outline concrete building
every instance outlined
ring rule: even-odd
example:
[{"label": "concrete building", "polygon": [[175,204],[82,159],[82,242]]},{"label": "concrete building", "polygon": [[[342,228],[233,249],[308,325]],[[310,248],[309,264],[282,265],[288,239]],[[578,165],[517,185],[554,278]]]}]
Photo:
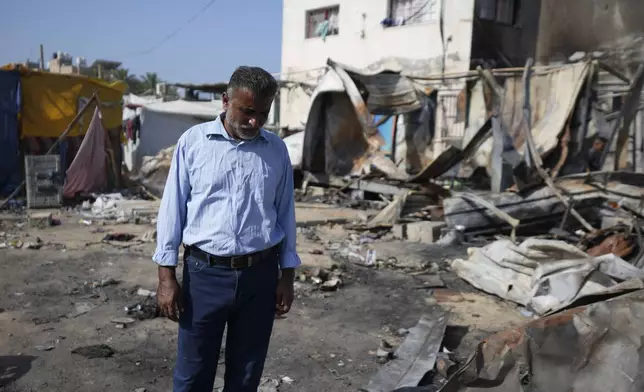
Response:
[{"label": "concrete building", "polygon": [[[422,60],[435,59],[437,70],[441,69],[443,58],[443,46],[441,42],[440,23],[441,13],[443,17],[446,48],[445,68],[447,72],[469,70],[472,35],[474,0],[443,1],[443,10],[440,0],[284,0],[283,17],[283,35],[281,79],[295,81],[315,85],[323,73],[328,58],[355,67],[362,68],[388,57],[397,57]],[[305,89],[294,87],[282,91],[280,120],[283,127],[300,127],[305,120],[309,102]]]},{"label": "concrete building", "polygon": [[[522,67],[528,58],[534,58],[538,64],[564,61],[575,52],[590,52],[600,49],[610,52],[619,47],[630,47],[629,57],[644,61],[641,48],[644,34],[644,2],[639,0],[315,0],[283,0],[283,35],[281,80],[293,82],[280,90],[280,127],[302,128],[307,119],[311,93],[326,70],[327,59],[359,69],[392,57],[423,61],[429,73],[437,74],[470,71],[480,65],[489,68]],[[439,153],[448,143],[461,141],[467,123],[457,120],[458,104],[465,82],[452,79],[440,86],[435,97],[435,121],[431,127],[434,154]],[[632,64],[623,66],[627,74],[634,71]],[[406,128],[403,118],[399,118],[398,129]]]},{"label": "concrete building", "polygon": [[[375,0],[283,0],[283,35],[281,80],[290,80],[315,86],[323,73],[328,58],[353,67],[362,68],[386,58],[399,57],[408,59],[433,60],[436,73],[445,72],[467,71],[481,65],[492,67],[522,66],[529,57],[535,58],[538,63],[547,63],[553,60],[562,60],[579,51],[589,52],[600,48],[611,47],[628,37],[644,34],[644,3],[639,0]],[[301,127],[306,118],[309,103],[307,89],[295,85],[282,91],[280,120],[283,127]],[[444,46],[441,36],[441,18],[443,29]]]},{"label": "concrete building", "polygon": [[48,62],[48,70],[53,73],[70,74],[74,74],[95,77],[102,79],[109,80],[112,72],[118,68],[121,64],[121,62],[106,60],[97,60],[87,67],[86,59],[82,57],[71,58],[72,56],[64,52],[58,51],[52,55],[52,57]]}]

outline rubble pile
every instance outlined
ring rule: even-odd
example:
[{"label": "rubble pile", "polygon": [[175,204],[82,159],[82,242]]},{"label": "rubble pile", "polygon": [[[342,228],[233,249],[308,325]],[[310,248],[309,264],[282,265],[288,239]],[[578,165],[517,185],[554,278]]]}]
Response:
[{"label": "rubble pile", "polygon": [[152,194],[158,198],[162,197],[165,184],[172,160],[172,158],[176,146],[171,146],[162,150],[154,157],[147,156],[143,157],[143,161],[137,174],[132,179],[145,187]]},{"label": "rubble pile", "polygon": [[[614,53],[578,54],[562,67],[533,67],[530,60],[524,69],[470,71],[461,78],[467,86],[454,102],[464,137],[439,151],[430,148],[440,115],[435,83],[417,70],[364,72],[330,61],[328,72],[312,96],[312,107],[305,130],[286,140],[295,172],[297,209],[316,204],[322,219],[298,223],[298,235],[307,240],[307,256],[318,256],[324,263],[301,266],[295,286],[322,298],[336,298],[349,291],[358,274],[405,276],[410,302],[421,297],[424,313],[414,316],[417,326],[398,330],[396,345],[384,339],[370,357],[380,367],[363,391],[439,390],[444,392],[542,390],[629,391],[642,389],[639,364],[644,323],[640,313],[644,290],[644,177],[636,148],[629,154],[629,134],[644,85],[644,65],[627,82],[599,60]],[[99,244],[123,251],[134,246],[151,247],[156,242],[155,219],[175,149],[174,145],[146,158],[131,180],[145,189],[145,197],[125,192],[97,194],[72,210],[74,227],[96,238],[84,247]],[[451,328],[470,328],[483,313],[471,296],[485,294],[517,311],[526,323],[480,341],[468,359],[448,342]],[[12,220],[0,234],[0,249],[66,250],[64,244],[19,232],[26,226],[45,231],[61,224],[51,213]],[[128,302],[108,319],[114,329],[128,329],[157,316],[155,292],[136,286],[124,295]],[[108,301],[107,293],[122,282],[101,276],[69,290],[78,300],[64,317],[75,319],[89,314]],[[316,228],[329,223],[332,208],[357,210],[333,239],[321,238]],[[384,151],[381,133],[370,112],[385,113],[394,120],[391,151]],[[108,345],[75,347],[72,353],[88,358],[107,358],[120,354]],[[623,102],[616,106],[593,92],[607,92],[606,78],[624,81],[618,88]],[[294,382],[288,376],[267,380],[263,388],[271,391]],[[622,53],[634,62],[639,52],[633,43]],[[56,343],[39,344],[38,351],[54,351]],[[469,312],[467,321],[457,313],[459,306]],[[405,138],[395,138],[398,125]]]},{"label": "rubble pile", "polygon": [[119,224],[131,223],[140,224],[152,224],[156,223],[156,216],[159,204],[158,202],[136,198],[126,198],[120,193],[115,193],[111,194],[104,194],[98,195],[93,203],[86,201],[80,206],[80,215],[85,218],[87,223],[91,226],[91,220],[112,220]]}]

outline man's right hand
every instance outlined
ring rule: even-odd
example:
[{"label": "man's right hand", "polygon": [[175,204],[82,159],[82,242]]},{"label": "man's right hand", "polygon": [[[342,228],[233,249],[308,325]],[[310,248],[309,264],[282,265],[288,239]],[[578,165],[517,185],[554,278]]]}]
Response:
[{"label": "man's right hand", "polygon": [[183,305],[182,303],[180,287],[176,278],[175,268],[159,266],[159,282],[157,290],[157,300],[160,313],[173,321],[178,322],[180,313],[183,312]]}]

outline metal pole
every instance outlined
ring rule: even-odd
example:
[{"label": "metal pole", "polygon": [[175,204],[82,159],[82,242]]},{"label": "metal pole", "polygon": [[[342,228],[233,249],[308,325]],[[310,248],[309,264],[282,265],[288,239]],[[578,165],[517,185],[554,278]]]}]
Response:
[{"label": "metal pole", "polygon": [[45,69],[44,54],[44,48],[43,44],[40,44],[40,70],[44,70]]}]

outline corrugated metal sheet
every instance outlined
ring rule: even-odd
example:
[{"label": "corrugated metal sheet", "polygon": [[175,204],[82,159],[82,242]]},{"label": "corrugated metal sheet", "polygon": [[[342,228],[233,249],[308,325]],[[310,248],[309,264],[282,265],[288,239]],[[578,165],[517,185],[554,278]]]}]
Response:
[{"label": "corrugated metal sheet", "polygon": [[[543,157],[555,149],[559,143],[560,137],[573,110],[583,84],[587,77],[589,70],[589,63],[578,63],[567,65],[532,75],[530,83],[531,121],[533,125],[531,132],[539,153]],[[501,110],[502,120],[507,132],[512,138],[514,146],[519,153],[523,153],[524,141],[523,129],[524,125],[523,107],[524,103],[524,89],[521,74],[505,79],[504,86],[503,106]],[[470,124],[481,123],[486,119],[491,111],[491,101],[485,97],[485,93],[481,91],[473,91],[470,100],[471,111],[469,119]],[[490,167],[493,141],[490,137],[481,147],[467,164],[474,167]],[[465,138],[472,134],[472,130],[467,130]],[[481,110],[481,104],[485,104],[487,111]]]},{"label": "corrugated metal sheet", "polygon": [[576,308],[551,316],[532,321],[520,327],[507,330],[492,336],[479,344],[476,351],[469,359],[439,391],[444,392],[502,392],[533,391],[564,392],[574,391],[595,392],[631,392],[644,390],[643,356],[644,328],[644,289],[606,301],[601,301],[612,296],[597,296],[591,305]]},{"label": "corrugated metal sheet", "polygon": [[422,105],[422,96],[431,94],[434,88],[431,83],[417,77],[424,75],[432,68],[431,61],[402,59],[398,58],[387,58],[364,69],[355,68],[329,60],[327,64],[337,70],[342,69],[361,87],[368,93],[367,106],[370,112],[378,114],[402,114],[420,109]]},{"label": "corrugated metal sheet", "polygon": [[20,111],[20,73],[13,71],[4,71],[0,70],[0,195],[5,195],[9,194],[19,185],[21,178],[20,173],[19,154],[18,115]]},{"label": "corrugated metal sheet", "polygon": [[416,89],[412,81],[408,78],[399,74],[385,73],[386,74],[370,75],[350,74],[354,80],[356,80],[363,84],[368,93],[367,105],[371,113],[386,114],[398,114],[407,113],[421,108],[420,95]]},{"label": "corrugated metal sheet", "polygon": [[339,175],[346,175],[352,172],[357,162],[367,154],[369,146],[360,121],[343,83],[342,79],[333,69],[323,77],[313,94],[309,114],[304,133],[303,152],[301,166],[302,170],[317,173],[327,173]]},{"label": "corrugated metal sheet", "polygon": [[398,116],[398,120],[396,132],[396,144],[392,158],[401,169],[410,174],[414,174],[419,172],[433,160],[433,147],[432,142],[434,138],[434,134],[436,119],[435,115],[436,111],[436,95],[429,97],[423,97],[422,101],[421,109],[407,113]]},{"label": "corrugated metal sheet", "polygon": [[[532,116],[531,123],[534,124],[531,131],[539,154],[543,156],[554,149],[559,142],[559,136],[570,116],[589,70],[589,63],[575,63],[558,68],[542,74],[532,75],[530,83],[530,101],[532,105]],[[520,76],[506,79],[505,88],[504,106],[501,113],[505,124],[509,127],[508,132],[513,139],[515,147],[519,149],[523,147],[523,123],[524,85]]]},{"label": "corrugated metal sheet", "polygon": [[386,57],[381,60],[371,64],[364,68],[357,68],[342,64],[342,67],[349,72],[364,75],[375,75],[387,72],[395,73],[412,78],[426,78],[435,76],[441,72],[440,62],[436,62],[440,58],[428,59],[414,59],[398,57]]}]

